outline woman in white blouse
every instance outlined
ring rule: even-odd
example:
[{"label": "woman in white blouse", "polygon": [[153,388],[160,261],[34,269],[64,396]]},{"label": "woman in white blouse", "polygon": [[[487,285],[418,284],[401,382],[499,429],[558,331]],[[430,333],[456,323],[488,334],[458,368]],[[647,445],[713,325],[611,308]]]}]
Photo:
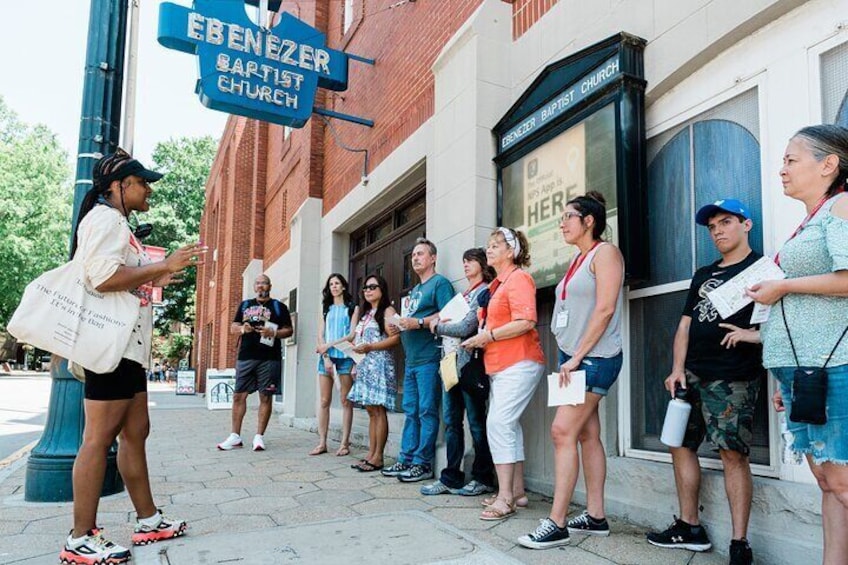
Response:
[{"label": "woman in white blouse", "polygon": [[129,292],[138,298],[140,307],[138,320],[118,366],[111,374],[99,374],[85,370],[85,432],[73,469],[74,526],[60,555],[60,561],[67,563],[122,563],[131,559],[129,550],[106,539],[96,525],[97,509],[107,463],[107,454],[116,437],[120,437],[117,459],[118,467],[138,517],[132,538],[133,545],[146,544],[182,535],[187,527],[184,521],[165,518],[154,504],[150,486],[145,447],[150,425],[149,421],[146,373],[152,341],[152,310],[150,302],[153,288],[181,281],[182,269],[198,264],[206,249],[198,244],[187,245],[175,251],[163,261],[152,264],[140,242],[128,227],[127,217],[134,211],[143,212],[149,209],[148,199],[152,192],[150,184],[163,176],[147,169],[120,148],[116,153],[105,156],[94,165],[93,184],[81,206],[71,254],[82,257],[88,284],[99,292]]}]

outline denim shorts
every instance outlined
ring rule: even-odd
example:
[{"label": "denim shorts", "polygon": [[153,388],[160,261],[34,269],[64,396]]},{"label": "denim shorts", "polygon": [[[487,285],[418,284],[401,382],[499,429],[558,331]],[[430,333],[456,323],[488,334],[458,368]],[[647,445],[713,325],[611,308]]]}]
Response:
[{"label": "denim shorts", "polygon": [[[577,369],[586,371],[586,391],[594,393],[602,396],[606,396],[609,390],[616,381],[620,372],[623,362],[623,355],[621,352],[615,356],[610,358],[594,357],[585,357]],[[571,356],[559,349],[559,364],[561,365],[571,359]]]},{"label": "denim shorts", "polygon": [[[352,372],[354,363],[352,359],[348,357],[337,358],[331,357],[328,359],[333,363],[336,374],[343,374],[350,375]],[[324,363],[324,358],[319,355],[318,362],[318,374],[320,375],[327,376]]]},{"label": "denim shorts", "polygon": [[792,383],[796,367],[783,367],[769,369],[779,382],[787,417],[786,422],[792,438],[792,449],[797,452],[811,455],[813,462],[818,465],[828,462],[843,465],[848,464],[848,364],[825,368],[828,375],[828,386],[826,402],[827,423],[820,426],[790,421]]}]

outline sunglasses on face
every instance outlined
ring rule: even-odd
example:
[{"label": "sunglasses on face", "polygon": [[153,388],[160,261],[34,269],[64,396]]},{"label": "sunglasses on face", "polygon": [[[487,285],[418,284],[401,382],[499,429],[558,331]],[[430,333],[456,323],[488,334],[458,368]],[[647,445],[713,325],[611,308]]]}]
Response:
[{"label": "sunglasses on face", "polygon": [[365,291],[371,291],[376,290],[380,288],[379,285],[375,284],[368,284],[370,285],[365,285],[362,287],[364,292]]}]

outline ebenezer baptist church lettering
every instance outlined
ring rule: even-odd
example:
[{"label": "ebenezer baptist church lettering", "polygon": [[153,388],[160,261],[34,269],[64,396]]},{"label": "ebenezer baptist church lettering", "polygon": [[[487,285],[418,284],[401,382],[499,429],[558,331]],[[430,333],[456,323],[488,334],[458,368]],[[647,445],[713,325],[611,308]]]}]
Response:
[{"label": "ebenezer baptist church lettering", "polygon": [[347,89],[348,57],[345,53],[327,48],[324,34],[287,13],[281,14],[277,25],[268,30],[250,22],[244,10],[244,0],[196,0],[191,9],[168,2],[161,4],[159,18],[159,41],[162,46],[198,55],[200,74],[196,90],[203,104],[213,109],[292,127],[302,127],[313,112],[314,97],[318,86],[334,90]]}]

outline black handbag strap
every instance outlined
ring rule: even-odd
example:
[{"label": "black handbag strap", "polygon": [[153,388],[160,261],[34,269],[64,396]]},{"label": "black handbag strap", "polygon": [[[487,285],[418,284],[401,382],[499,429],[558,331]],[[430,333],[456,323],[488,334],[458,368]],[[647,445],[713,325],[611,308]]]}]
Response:
[{"label": "black handbag strap", "polygon": [[[781,297],[781,308],[784,324],[793,354],[796,362],[796,366],[800,368],[800,365],[792,337],[788,327],[783,300]],[[828,356],[822,368],[823,370],[827,365],[843,339],[848,332],[848,325],[846,327]]]}]

